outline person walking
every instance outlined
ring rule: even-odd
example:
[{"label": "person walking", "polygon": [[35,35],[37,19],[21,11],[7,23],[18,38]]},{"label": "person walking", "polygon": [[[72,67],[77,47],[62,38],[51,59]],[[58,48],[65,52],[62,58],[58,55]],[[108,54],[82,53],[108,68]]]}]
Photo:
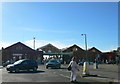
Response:
[{"label": "person walking", "polygon": [[77,64],[75,60],[75,57],[72,57],[71,61],[68,66],[72,65],[71,66],[71,75],[70,80],[71,82],[75,82],[76,80],[76,75],[77,77],[76,72],[79,71],[78,65]]},{"label": "person walking", "polygon": [[119,56],[116,56],[116,63],[118,66],[119,62]]}]

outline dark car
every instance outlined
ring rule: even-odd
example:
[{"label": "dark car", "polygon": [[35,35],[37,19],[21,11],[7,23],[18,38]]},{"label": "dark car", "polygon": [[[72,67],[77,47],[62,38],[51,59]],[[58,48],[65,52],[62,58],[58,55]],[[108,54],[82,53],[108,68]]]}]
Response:
[{"label": "dark car", "polygon": [[5,67],[10,64],[12,64],[12,62],[8,61],[7,61],[1,65],[4,67]]},{"label": "dark car", "polygon": [[46,63],[46,67],[48,70],[49,67],[54,68],[61,68],[61,64],[60,61],[56,60],[50,60]]},{"label": "dark car", "polygon": [[19,72],[21,70],[27,70],[28,71],[32,69],[33,71],[37,71],[38,65],[36,61],[34,60],[27,59],[24,59],[16,61],[14,64],[7,65],[6,69],[8,70],[6,71],[14,72],[12,71]]},{"label": "dark car", "polygon": [[107,64],[115,64],[115,61],[111,60],[107,62],[109,63]]},{"label": "dark car", "polygon": [[83,66],[84,62],[85,61],[80,61],[78,64],[78,65]]},{"label": "dark car", "polygon": [[88,65],[93,65],[95,63],[92,61],[87,62],[90,64]]}]

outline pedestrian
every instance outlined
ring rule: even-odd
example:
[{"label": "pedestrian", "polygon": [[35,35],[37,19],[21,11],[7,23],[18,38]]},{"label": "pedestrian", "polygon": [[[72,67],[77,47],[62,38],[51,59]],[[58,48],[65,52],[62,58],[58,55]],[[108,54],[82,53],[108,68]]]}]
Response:
[{"label": "pedestrian", "polygon": [[116,56],[116,63],[118,66],[119,62],[119,56]]},{"label": "pedestrian", "polygon": [[75,60],[75,57],[72,57],[71,61],[68,66],[72,65],[71,66],[71,75],[70,80],[71,82],[75,82],[76,80],[76,75],[77,77],[76,72],[79,71],[79,68]]}]

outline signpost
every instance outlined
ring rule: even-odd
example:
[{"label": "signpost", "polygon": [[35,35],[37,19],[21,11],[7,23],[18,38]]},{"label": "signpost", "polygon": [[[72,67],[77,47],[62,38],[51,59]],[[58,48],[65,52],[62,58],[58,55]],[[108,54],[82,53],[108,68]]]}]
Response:
[{"label": "signpost", "polygon": [[85,56],[85,61],[83,67],[83,75],[85,76],[89,75],[89,66],[87,54],[87,38],[86,34],[82,34],[80,35],[85,36],[85,49],[86,47]]}]

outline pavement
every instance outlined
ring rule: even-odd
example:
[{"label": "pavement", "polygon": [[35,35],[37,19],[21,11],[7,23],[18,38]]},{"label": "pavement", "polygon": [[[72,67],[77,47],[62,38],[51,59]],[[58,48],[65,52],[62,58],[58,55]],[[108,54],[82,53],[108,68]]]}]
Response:
[{"label": "pavement", "polygon": [[0,66],[0,69],[4,67],[2,66]]}]

